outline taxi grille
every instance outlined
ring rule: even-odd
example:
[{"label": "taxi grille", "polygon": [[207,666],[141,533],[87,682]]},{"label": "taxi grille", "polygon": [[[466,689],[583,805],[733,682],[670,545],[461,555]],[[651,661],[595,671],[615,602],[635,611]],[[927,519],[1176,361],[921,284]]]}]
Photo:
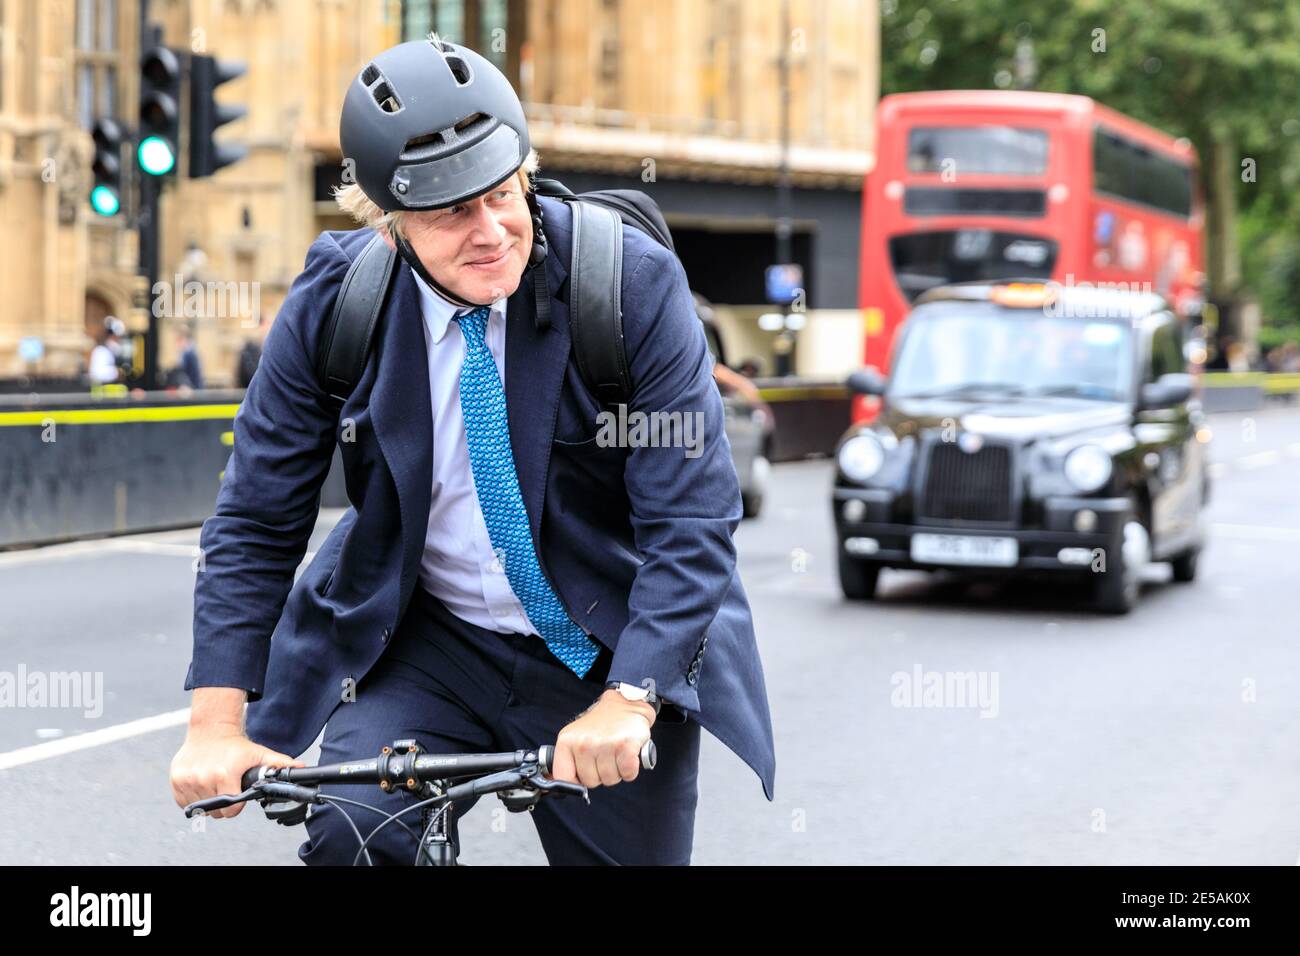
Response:
[{"label": "taxi grille", "polygon": [[1014,521],[1013,506],[1012,456],[1009,447],[987,444],[973,452],[965,452],[956,442],[938,442],[931,446],[919,511],[923,517],[941,520],[999,522]]}]

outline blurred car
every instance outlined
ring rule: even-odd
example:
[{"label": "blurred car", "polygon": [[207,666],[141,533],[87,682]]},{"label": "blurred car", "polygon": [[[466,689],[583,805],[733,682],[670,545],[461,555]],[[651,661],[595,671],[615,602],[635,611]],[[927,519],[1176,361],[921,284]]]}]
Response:
[{"label": "blurred car", "polygon": [[729,368],[714,319],[712,306],[699,293],[693,293],[697,312],[704,327],[709,350],[715,359],[715,377],[724,404],[725,428],[741,489],[743,516],[747,518],[757,517],[761,512],[770,474],[770,460],[774,423],[770,407],[759,398],[757,389],[749,379]]},{"label": "blurred car", "polygon": [[841,588],[849,599],[872,599],[882,567],[1092,574],[1094,606],[1105,613],[1126,613],[1138,599],[1142,567],[1151,561],[1169,561],[1176,581],[1192,581],[1204,540],[1209,430],[1192,391],[1179,321],[1161,297],[1147,293],[1044,286],[1040,283],[986,282],[944,286],[921,295],[900,333],[888,382],[871,368],[849,376],[850,391],[883,399],[878,420],[852,426],[837,445],[833,504]]}]

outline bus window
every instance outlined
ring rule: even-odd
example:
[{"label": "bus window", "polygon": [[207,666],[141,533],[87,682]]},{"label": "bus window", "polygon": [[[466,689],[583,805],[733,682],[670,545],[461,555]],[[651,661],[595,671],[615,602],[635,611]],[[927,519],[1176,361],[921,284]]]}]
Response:
[{"label": "bus window", "polygon": [[947,231],[915,232],[891,238],[888,242],[890,260],[898,287],[909,302],[928,289],[947,283],[988,279],[1027,278],[1047,279],[1051,277],[1057,257],[1057,242],[1039,236],[978,229],[960,229]]},{"label": "bus window", "polygon": [[916,127],[908,135],[908,171],[913,172],[949,172],[955,174],[1042,175],[1046,172],[1048,152],[1048,134],[1043,130],[991,125],[972,127]]},{"label": "bus window", "polygon": [[1191,170],[1187,165],[1157,154],[1126,138],[1110,132],[1099,126],[1094,130],[1094,191],[1150,206],[1185,217],[1191,214]]}]

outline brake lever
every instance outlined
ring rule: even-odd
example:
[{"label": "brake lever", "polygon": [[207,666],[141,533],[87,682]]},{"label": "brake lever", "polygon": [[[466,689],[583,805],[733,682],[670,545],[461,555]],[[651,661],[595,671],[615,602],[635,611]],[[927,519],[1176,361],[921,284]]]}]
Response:
[{"label": "brake lever", "polygon": [[587,804],[591,804],[588,789],[583,785],[568,781],[558,780],[538,774],[528,779],[527,785],[543,793],[552,793],[562,795],[572,795],[581,796]]},{"label": "brake lever", "polygon": [[264,807],[268,804],[286,802],[317,803],[321,802],[318,790],[313,787],[267,780],[260,780],[251,787],[236,795],[221,795],[192,803],[186,806],[184,810],[186,818],[191,818],[197,813],[206,813],[214,809],[223,809],[238,803],[256,800]]},{"label": "brake lever", "polygon": [[220,795],[186,805],[184,811],[186,818],[191,818],[197,813],[206,813],[214,809],[223,809],[254,798],[258,792],[257,788],[251,788],[236,795]]}]

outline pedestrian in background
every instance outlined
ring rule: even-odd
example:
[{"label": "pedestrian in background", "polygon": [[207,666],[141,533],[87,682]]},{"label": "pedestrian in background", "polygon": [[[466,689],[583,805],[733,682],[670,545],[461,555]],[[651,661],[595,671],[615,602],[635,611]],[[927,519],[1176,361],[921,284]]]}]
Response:
[{"label": "pedestrian in background", "polygon": [[177,329],[177,343],[179,351],[179,369],[185,375],[182,384],[186,384],[195,389],[204,389],[204,380],[200,361],[193,338],[193,332],[189,326],[183,325]]},{"label": "pedestrian in background", "polygon": [[253,336],[245,339],[237,360],[235,380],[239,388],[247,388],[260,362],[262,353],[262,346],[269,323],[263,316]]},{"label": "pedestrian in background", "polygon": [[125,334],[125,326],[117,317],[109,315],[104,319],[103,328],[99,331],[98,342],[91,351],[88,364],[88,374],[92,385],[100,385],[118,382],[122,377],[119,364],[122,353],[120,338]]}]

